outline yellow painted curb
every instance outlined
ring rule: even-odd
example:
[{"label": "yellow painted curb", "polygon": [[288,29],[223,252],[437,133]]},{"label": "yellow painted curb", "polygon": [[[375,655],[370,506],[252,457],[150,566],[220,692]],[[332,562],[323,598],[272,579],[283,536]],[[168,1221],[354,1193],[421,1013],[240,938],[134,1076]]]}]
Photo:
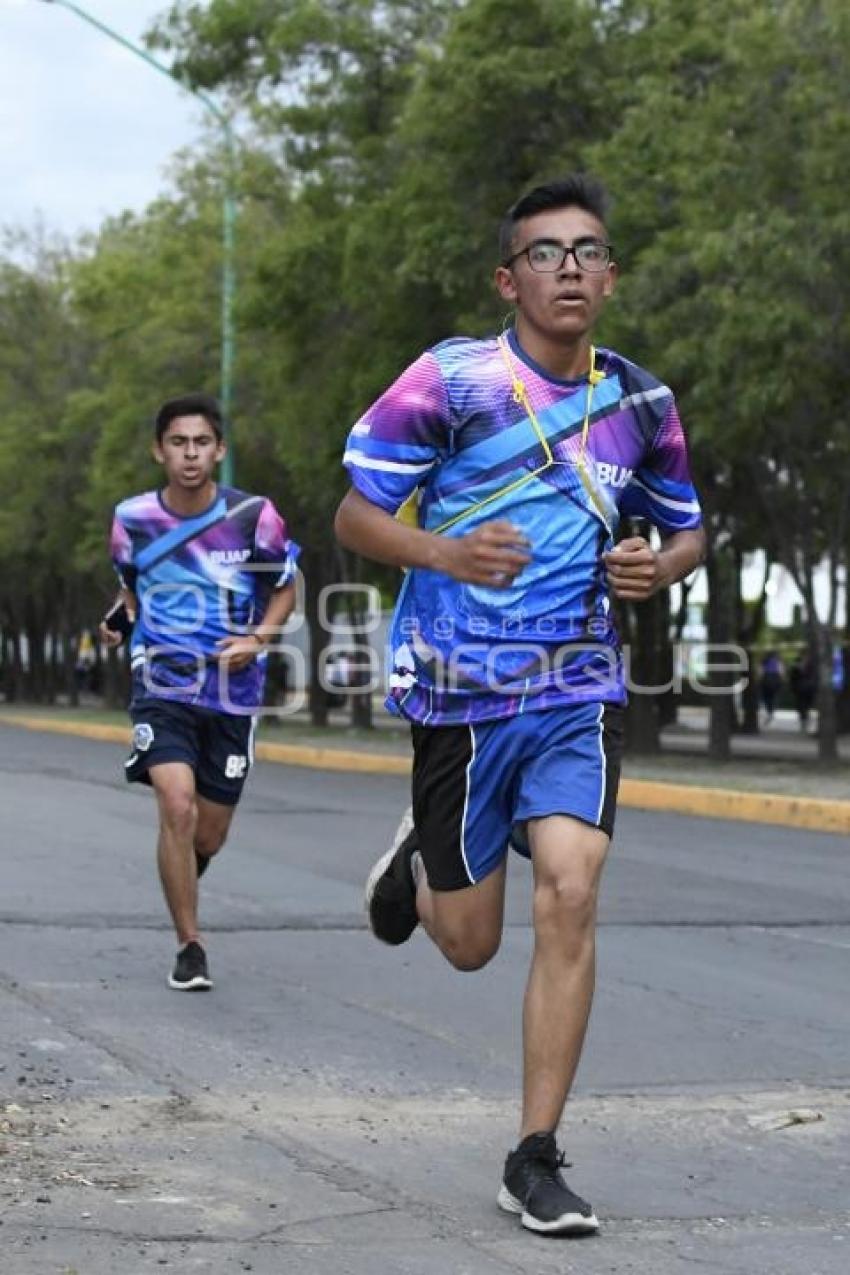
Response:
[{"label": "yellow painted curb", "polygon": [[278,763],[337,771],[409,775],[411,770],[411,761],[409,757],[392,754],[382,754],[321,747],[260,742],[254,747],[257,759]]},{"label": "yellow painted curb", "polygon": [[130,745],[130,728],[98,723],[76,723],[59,719],[42,718],[35,716],[11,715],[1,714],[0,724],[14,725],[30,730],[71,735],[78,737]]},{"label": "yellow painted curb", "polygon": [[[843,801],[724,789],[624,778],[620,785],[619,804],[634,808],[737,821],[765,823],[808,830],[850,835],[850,801]],[[331,771],[399,775],[409,775],[412,761],[406,756],[302,745],[261,742],[256,745],[256,758],[269,762]],[[12,714],[1,714],[0,722],[32,730],[73,735],[84,738],[126,744],[130,742],[129,728],[97,723],[82,723]]]},{"label": "yellow painted curb", "polygon": [[[256,759],[282,764],[338,771],[409,775],[411,768],[411,758],[394,754],[383,754],[314,746],[260,742],[255,747]],[[130,746],[132,729],[113,725],[72,721],[14,714],[0,714],[0,723],[21,727],[30,730],[64,734],[101,741],[121,743]]]},{"label": "yellow painted curb", "polygon": [[836,834],[850,834],[850,801],[842,801],[757,792],[751,792],[640,780],[622,779],[618,801],[623,805],[644,809],[731,820],[774,824],[813,831],[821,831]]}]

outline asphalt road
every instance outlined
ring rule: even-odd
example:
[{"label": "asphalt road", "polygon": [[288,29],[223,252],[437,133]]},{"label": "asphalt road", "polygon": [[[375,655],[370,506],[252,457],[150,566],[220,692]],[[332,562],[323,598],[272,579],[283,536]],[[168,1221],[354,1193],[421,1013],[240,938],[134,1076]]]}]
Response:
[{"label": "asphalt road", "polygon": [[520,1004],[530,948],[528,870],[521,860],[512,865],[506,934],[500,955],[485,971],[469,976],[451,971],[422,935],[395,952],[375,943],[364,928],[360,902],[364,874],[391,833],[405,798],[405,780],[258,766],[227,846],[204,881],[204,915],[215,992],[191,997],[164,985],[174,948],[153,867],[153,798],[123,783],[120,748],[0,726],[0,1271],[5,1275],[126,1275],[157,1270],[278,1275],[495,1275],[506,1272],[666,1275],[703,1267],[730,1275],[844,1275],[850,1267],[850,1010],[850,847],[842,837],[623,810],[603,890],[597,999],[578,1084],[562,1130],[574,1186],[593,1201],[604,1230],[587,1241],[538,1240],[494,1206],[502,1160],[516,1135]]}]

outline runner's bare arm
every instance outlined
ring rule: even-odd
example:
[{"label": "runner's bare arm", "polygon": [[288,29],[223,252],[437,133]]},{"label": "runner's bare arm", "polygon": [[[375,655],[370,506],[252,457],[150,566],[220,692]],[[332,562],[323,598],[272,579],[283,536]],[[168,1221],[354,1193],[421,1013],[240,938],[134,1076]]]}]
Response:
[{"label": "runner's bare arm", "polygon": [[259,641],[268,642],[278,635],[280,629],[287,621],[295,608],[296,600],[296,583],[293,581],[274,591],[262,620],[256,626],[251,635]]},{"label": "runner's bare arm", "polygon": [[294,609],[296,601],[296,587],[293,581],[274,591],[262,619],[249,634],[228,636],[217,643],[219,660],[227,663],[231,671],[235,672],[246,666],[262,651],[263,647],[274,641]]},{"label": "runner's bare arm", "polygon": [[466,535],[446,536],[405,525],[352,488],[340,504],[335,521],[335,532],[341,544],[365,557],[391,565],[437,571],[463,582],[506,588],[530,560],[527,540],[519,529],[504,519],[484,524]]},{"label": "runner's bare arm", "polygon": [[643,537],[630,537],[620,542],[615,549],[604,555],[609,587],[617,597],[630,601],[641,601],[686,577],[703,561],[705,554],[705,533],[701,527],[662,535],[662,547],[656,551]]}]

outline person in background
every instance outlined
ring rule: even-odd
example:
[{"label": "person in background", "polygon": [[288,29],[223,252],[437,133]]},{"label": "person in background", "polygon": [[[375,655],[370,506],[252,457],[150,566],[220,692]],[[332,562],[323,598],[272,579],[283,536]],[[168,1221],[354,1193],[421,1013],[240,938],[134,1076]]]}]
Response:
[{"label": "person in background", "polygon": [[275,639],[295,605],[295,565],[300,548],[290,540],[284,520],[269,499],[217,484],[214,474],[226,450],[219,404],[207,394],[186,394],[163,403],[155,418],[153,456],[164,470],[165,486],[121,501],[114,513],[110,552],[121,586],[116,602],[100,625],[100,638],[111,647],[130,641],[132,749],[124,768],[128,781],[152,785],[160,814],[157,856],[161,882],[180,948],[167,984],[177,991],[207,990],[212,984],[198,923],[198,880],[225,841],[253,759],[254,724],[263,699],[267,644]]},{"label": "person in background", "polygon": [[805,651],[798,655],[791,667],[789,674],[789,685],[799,719],[800,731],[807,732],[809,719],[816,698],[817,684],[816,668],[810,651]]},{"label": "person in background", "polygon": [[765,711],[766,724],[770,723],[773,719],[777,699],[783,685],[784,673],[784,665],[776,650],[771,650],[762,658],[760,681],[760,694],[763,707]]}]

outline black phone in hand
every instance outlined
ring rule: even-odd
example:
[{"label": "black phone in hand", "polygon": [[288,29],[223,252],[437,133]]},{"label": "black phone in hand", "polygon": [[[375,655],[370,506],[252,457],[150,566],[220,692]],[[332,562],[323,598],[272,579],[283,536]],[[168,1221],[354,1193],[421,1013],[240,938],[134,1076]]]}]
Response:
[{"label": "black phone in hand", "polygon": [[125,641],[132,633],[134,621],[131,617],[126,605],[123,601],[118,601],[106,614],[103,618],[103,622],[110,631],[119,633]]}]

